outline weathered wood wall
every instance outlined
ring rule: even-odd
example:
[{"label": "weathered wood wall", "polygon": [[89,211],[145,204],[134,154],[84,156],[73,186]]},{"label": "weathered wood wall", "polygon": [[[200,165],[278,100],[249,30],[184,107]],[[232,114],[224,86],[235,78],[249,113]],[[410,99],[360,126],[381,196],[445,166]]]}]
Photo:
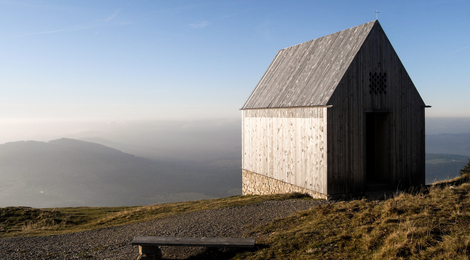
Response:
[{"label": "weathered wood wall", "polygon": [[[383,176],[373,181],[386,182],[392,188],[424,184],[425,176],[425,140],[424,103],[378,21],[375,21],[281,50],[275,58],[242,109],[243,127],[243,154],[242,165],[243,169],[325,194],[331,195],[363,192],[371,182],[367,180],[366,167],[368,160],[366,152],[366,113],[380,113],[380,134],[376,135],[380,140],[373,144],[381,151],[374,159],[378,166],[375,171]],[[375,80],[370,75],[377,75]]]},{"label": "weathered wood wall", "polygon": [[[388,149],[390,158],[381,160],[389,167],[389,176],[391,188],[402,187],[424,184],[425,174],[425,130],[424,113],[425,105],[401,62],[380,26],[375,26],[347,70],[328,103],[333,106],[328,111],[328,194],[340,194],[364,191],[366,183],[365,168],[365,113],[376,112],[390,113],[387,117],[389,146],[381,149]],[[386,73],[386,86],[385,91],[374,92],[370,90],[370,73]]]},{"label": "weathered wood wall", "polygon": [[327,149],[326,145],[327,137],[326,107],[309,107],[307,108],[267,109],[242,110],[242,168],[269,177],[321,193],[327,194],[326,184],[327,162]]}]

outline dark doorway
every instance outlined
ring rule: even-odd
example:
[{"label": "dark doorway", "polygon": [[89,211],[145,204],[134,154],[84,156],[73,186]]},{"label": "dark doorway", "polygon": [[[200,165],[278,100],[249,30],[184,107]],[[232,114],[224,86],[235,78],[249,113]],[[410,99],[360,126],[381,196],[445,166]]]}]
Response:
[{"label": "dark doorway", "polygon": [[375,189],[373,188],[382,189],[389,185],[390,181],[390,133],[389,118],[390,113],[384,112],[369,112],[365,114],[365,156],[366,185],[368,189]]}]

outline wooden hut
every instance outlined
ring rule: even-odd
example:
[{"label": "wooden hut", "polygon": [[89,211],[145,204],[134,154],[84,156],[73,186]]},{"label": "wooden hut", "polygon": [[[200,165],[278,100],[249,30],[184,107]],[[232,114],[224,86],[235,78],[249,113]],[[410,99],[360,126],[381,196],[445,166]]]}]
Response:
[{"label": "wooden hut", "polygon": [[352,28],[280,50],[268,68],[242,108],[242,164],[243,194],[261,194],[303,192],[318,198],[325,198],[380,189],[393,189],[424,185],[425,178],[425,104],[379,23],[375,20]]}]

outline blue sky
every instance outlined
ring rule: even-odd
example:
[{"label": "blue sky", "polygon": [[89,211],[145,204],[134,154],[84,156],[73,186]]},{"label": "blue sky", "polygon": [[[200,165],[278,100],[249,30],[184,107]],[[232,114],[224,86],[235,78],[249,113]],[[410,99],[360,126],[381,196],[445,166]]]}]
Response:
[{"label": "blue sky", "polygon": [[381,24],[425,102],[433,107],[426,111],[428,117],[470,117],[470,29],[470,0],[380,1],[200,1],[84,1],[0,0],[0,126],[6,131],[18,122],[39,122],[147,120],[189,120],[241,117],[239,111],[278,50],[284,48],[374,20],[378,9]]}]

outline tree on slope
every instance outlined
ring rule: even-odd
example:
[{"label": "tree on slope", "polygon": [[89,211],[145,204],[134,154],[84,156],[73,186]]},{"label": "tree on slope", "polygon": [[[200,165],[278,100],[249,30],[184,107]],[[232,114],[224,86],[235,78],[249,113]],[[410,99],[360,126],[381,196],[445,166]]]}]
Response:
[{"label": "tree on slope", "polygon": [[470,159],[469,159],[467,164],[460,170],[460,174],[461,176],[465,175],[470,174]]}]

